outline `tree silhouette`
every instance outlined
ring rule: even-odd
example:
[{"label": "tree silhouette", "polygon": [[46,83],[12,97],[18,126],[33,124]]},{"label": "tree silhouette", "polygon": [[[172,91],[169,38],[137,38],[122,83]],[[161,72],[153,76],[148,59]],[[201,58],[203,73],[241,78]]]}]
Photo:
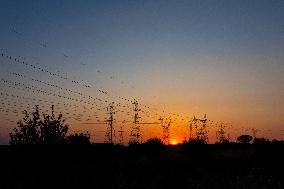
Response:
[{"label": "tree silhouette", "polygon": [[261,145],[266,144],[270,144],[270,143],[269,139],[263,138],[254,138],[253,143],[254,144],[260,145],[261,143]]},{"label": "tree silhouette", "polygon": [[68,144],[83,145],[87,145],[91,144],[90,139],[90,135],[87,131],[87,133],[78,133],[80,134],[76,133],[72,134],[67,137],[67,142]]},{"label": "tree silhouette", "polygon": [[182,143],[186,145],[187,144],[207,144],[207,143],[206,139],[201,137],[196,137],[198,138],[194,138],[187,140],[189,141],[185,141]]},{"label": "tree silhouette", "polygon": [[25,116],[22,121],[17,122],[19,128],[13,128],[14,133],[9,133],[10,137],[10,144],[62,144],[66,143],[66,136],[68,129],[68,125],[63,123],[66,121],[63,118],[61,113],[56,117],[54,113],[54,106],[51,107],[52,112],[51,115],[43,114],[45,113],[40,114],[38,106],[35,106],[35,110],[30,116],[26,110],[24,112]]},{"label": "tree silhouette", "polygon": [[252,136],[248,135],[242,135],[238,137],[237,136],[237,141],[242,144],[249,144],[252,140]]},{"label": "tree silhouette", "polygon": [[153,138],[151,138],[146,141],[145,144],[149,146],[162,146],[163,145],[163,141],[159,138],[155,137]]}]

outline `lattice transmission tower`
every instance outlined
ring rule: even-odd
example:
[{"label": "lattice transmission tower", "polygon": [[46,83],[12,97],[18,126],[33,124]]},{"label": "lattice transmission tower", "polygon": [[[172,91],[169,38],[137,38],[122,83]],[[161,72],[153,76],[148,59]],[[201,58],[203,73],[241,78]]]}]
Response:
[{"label": "lattice transmission tower", "polygon": [[114,143],[113,140],[115,135],[115,131],[113,125],[114,119],[115,121],[114,116],[115,112],[114,111],[114,102],[112,102],[112,104],[111,102],[107,108],[108,113],[106,114],[109,114],[109,118],[106,121],[106,122],[108,126],[105,137],[106,137],[105,142],[113,144]]},{"label": "lattice transmission tower", "polygon": [[138,143],[136,144],[140,143],[141,134],[140,131],[139,119],[141,119],[140,115],[139,117],[139,111],[140,113],[141,109],[139,109],[139,105],[137,100],[134,99],[133,103],[132,103],[134,106],[134,119],[133,124],[131,129],[130,140],[129,142],[132,143]]}]

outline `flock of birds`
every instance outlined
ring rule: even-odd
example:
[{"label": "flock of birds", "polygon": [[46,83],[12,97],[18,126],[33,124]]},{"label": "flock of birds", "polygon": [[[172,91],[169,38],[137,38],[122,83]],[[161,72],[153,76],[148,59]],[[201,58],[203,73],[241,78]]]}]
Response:
[{"label": "flock of birds", "polygon": [[[157,108],[144,104],[139,101],[139,110],[134,112],[133,102],[137,100],[121,96],[102,88],[96,83],[80,79],[76,79],[66,72],[58,71],[52,71],[44,66],[41,66],[37,63],[33,63],[22,56],[14,55],[6,49],[1,49],[0,59],[1,67],[7,69],[1,71],[6,74],[1,74],[0,83],[0,101],[1,105],[0,110],[1,120],[0,124],[1,130],[6,129],[9,133],[16,126],[16,122],[23,117],[22,111],[26,110],[31,113],[35,105],[39,105],[40,110],[46,113],[50,110],[51,105],[54,105],[56,113],[62,113],[72,127],[73,131],[89,131],[94,140],[103,141],[105,129],[107,131],[107,123],[108,117],[107,107],[114,102],[115,112],[115,117],[114,124],[118,127],[124,126],[124,133],[121,128],[120,132],[129,135],[128,132],[133,124],[133,118],[135,113],[139,113],[140,118],[139,124],[149,128],[158,127],[171,123],[174,132],[180,132],[189,133],[188,124],[194,120],[190,116],[158,110]],[[208,120],[207,124],[208,128],[218,129],[220,125],[225,125],[224,123],[216,122],[212,120]],[[243,128],[234,128],[228,123],[226,127],[230,132],[243,131]],[[11,28],[12,33],[19,36],[24,39],[25,35],[14,28]],[[47,43],[38,43],[39,48],[48,48]],[[64,53],[61,53],[66,60],[71,56]],[[182,121],[186,125],[182,128],[180,125]],[[80,62],[81,67],[87,65],[84,63]],[[101,70],[97,70],[98,74],[102,74]],[[247,127],[247,132],[251,129]]]}]

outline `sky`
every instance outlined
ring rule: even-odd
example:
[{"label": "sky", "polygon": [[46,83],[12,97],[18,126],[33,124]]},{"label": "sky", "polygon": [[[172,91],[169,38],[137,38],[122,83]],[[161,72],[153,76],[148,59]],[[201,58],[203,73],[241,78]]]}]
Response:
[{"label": "sky", "polygon": [[[157,123],[160,116],[168,120],[172,119],[171,132],[171,139],[180,142],[188,135],[188,122],[194,116],[202,118],[205,113],[210,122],[210,141],[214,141],[216,130],[221,124],[225,124],[231,139],[242,133],[251,133],[252,128],[256,129],[258,136],[280,139],[284,138],[284,27],[284,0],[235,0],[139,1],[102,1],[41,1],[20,1],[0,0],[0,49],[4,56],[0,57],[1,100],[0,143],[8,143],[8,134],[22,117],[21,111],[25,109],[31,110],[38,103],[44,111],[52,104],[65,115],[72,131],[90,131],[95,142],[103,142],[106,128],[106,124],[96,124],[105,120],[109,102],[115,102],[119,111],[116,115],[115,127],[117,132],[123,124],[124,132],[124,141],[128,139],[133,117],[133,104],[123,98],[132,100],[136,98],[141,105],[141,123]],[[144,140],[155,135],[162,136],[161,124],[144,124],[141,128]],[[53,95],[54,93],[84,99],[76,91],[97,98],[97,107],[89,101],[81,103]],[[38,87],[53,94],[49,95],[29,88]],[[66,95],[59,87],[74,91]],[[29,65],[13,61],[13,57],[25,62]],[[10,82],[18,82],[31,87],[22,89],[23,85]],[[57,88],[43,83],[35,80],[57,85]],[[23,97],[16,99],[11,94]],[[8,80],[13,87],[9,86]],[[23,98],[34,98],[29,100]]]}]

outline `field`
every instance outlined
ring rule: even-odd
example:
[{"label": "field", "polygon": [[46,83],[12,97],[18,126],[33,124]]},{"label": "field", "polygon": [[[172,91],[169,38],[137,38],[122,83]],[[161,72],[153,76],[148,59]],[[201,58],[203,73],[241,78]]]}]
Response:
[{"label": "field", "polygon": [[133,147],[128,147],[105,145],[75,146],[1,146],[0,150],[1,156],[0,189],[12,188],[119,188],[148,189],[161,188],[177,189],[188,188],[232,188],[236,189],[243,188],[284,188],[283,158],[284,159],[283,145],[199,145],[177,146],[151,146],[141,145]]}]

